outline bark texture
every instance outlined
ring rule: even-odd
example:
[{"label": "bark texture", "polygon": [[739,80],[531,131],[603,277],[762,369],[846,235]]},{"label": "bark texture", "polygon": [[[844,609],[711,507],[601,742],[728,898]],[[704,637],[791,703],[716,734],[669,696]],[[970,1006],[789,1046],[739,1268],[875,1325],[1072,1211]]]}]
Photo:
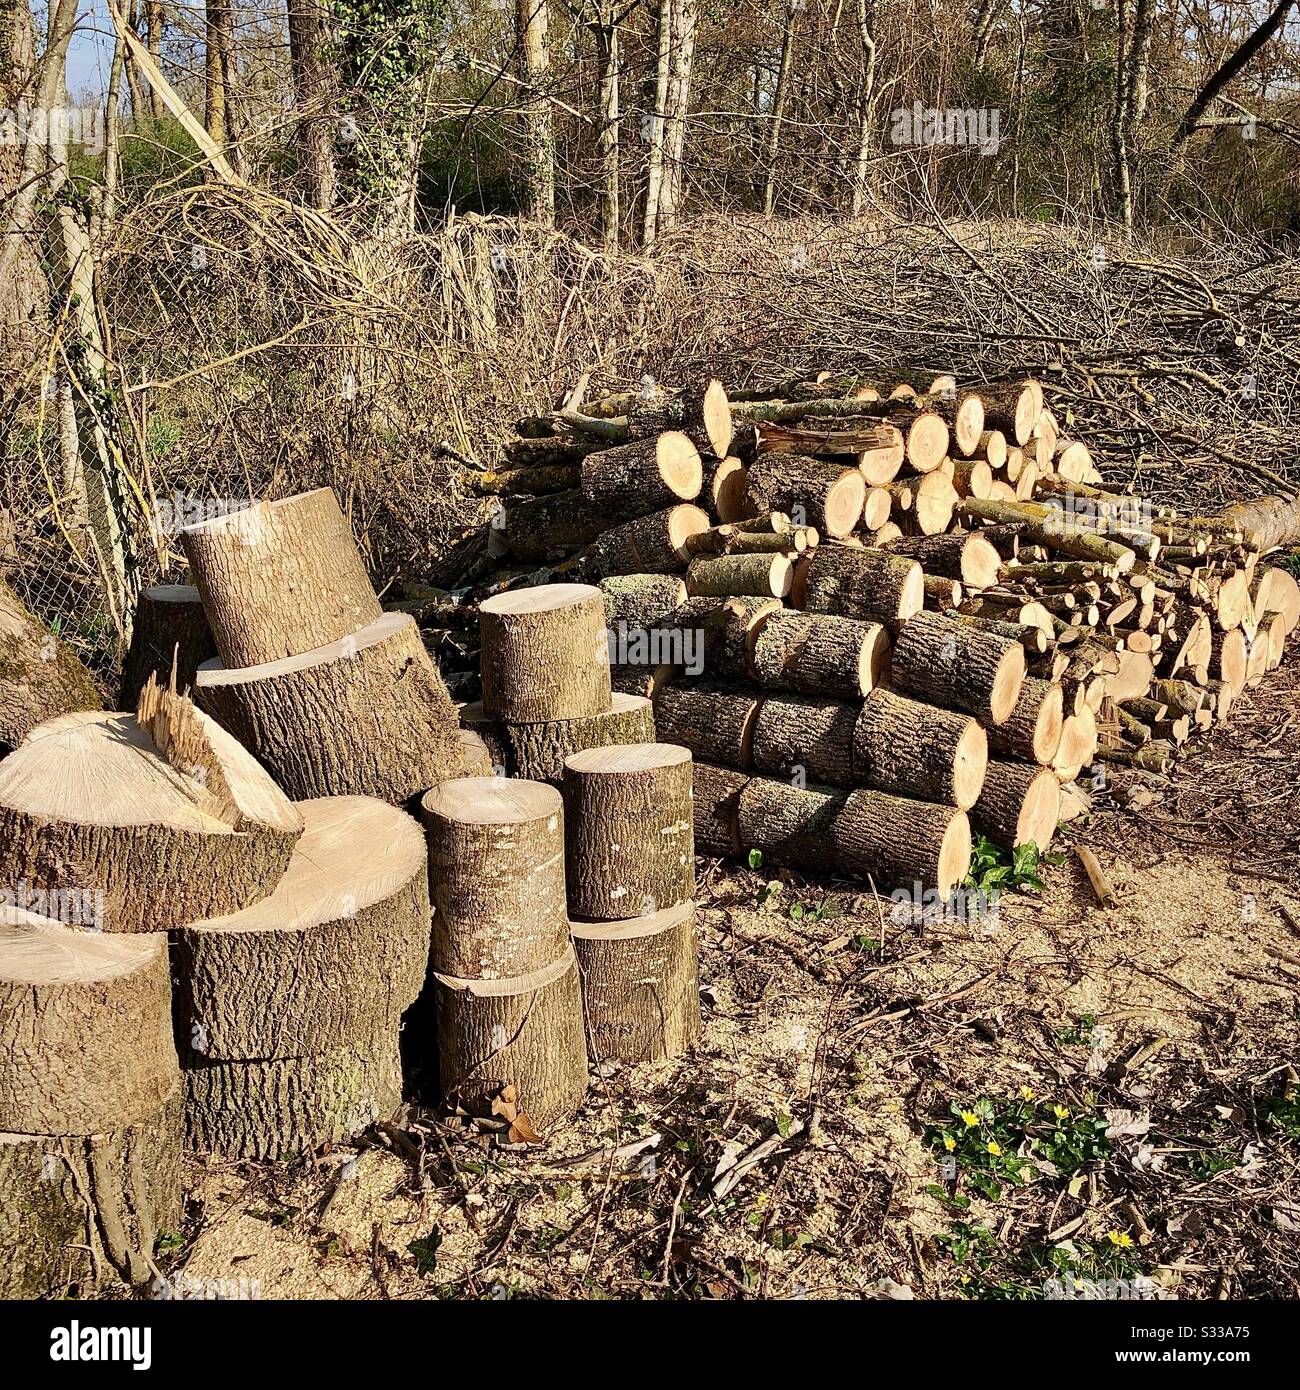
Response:
[{"label": "bark texture", "polygon": [[644,919],[599,924],[573,923],[573,937],[581,982],[590,1056],[596,1060],[610,1059],[632,1064],[681,1055],[698,1039],[701,1027],[698,975],[698,950],[694,921],[694,903],[687,902]]},{"label": "bark texture", "polygon": [[709,517],[705,511],[691,504],[680,504],[603,531],[588,553],[594,573],[605,577],[633,573],[673,573],[685,570],[687,559],[684,544],[688,536],[709,529]]},{"label": "bark texture", "polygon": [[748,506],[756,513],[779,511],[790,515],[797,525],[812,525],[824,536],[839,537],[847,535],[861,518],[866,494],[865,480],[856,468],[846,469],[836,464],[797,454],[770,453],[761,455],[749,468],[746,493]]},{"label": "bark texture", "polygon": [[604,604],[606,625],[612,628],[618,622],[634,628],[650,628],[676,611],[688,596],[686,584],[680,577],[668,575],[631,575],[612,576],[599,584]]},{"label": "bark texture", "polygon": [[758,631],[753,653],[753,671],[763,687],[849,700],[858,699],[871,690],[887,669],[891,644],[887,632],[880,625],[826,614],[806,613],[782,609],[771,614]]},{"label": "bark texture", "polygon": [[805,610],[885,623],[908,618],[921,611],[924,602],[923,571],[915,561],[869,547],[823,545],[818,547],[809,565],[802,605]]},{"label": "bark texture", "polygon": [[1000,724],[1009,717],[1019,695],[1025,672],[1024,648],[1017,642],[963,622],[957,617],[922,612],[904,624],[895,639],[892,663],[892,680],[899,689],[922,700],[965,710],[986,723]]},{"label": "bark texture", "polygon": [[898,795],[953,805],[964,811],[974,804],[982,787],[987,758],[987,737],[973,717],[922,703],[883,689],[872,692],[863,703],[853,733],[853,779],[866,786]]},{"label": "bark texture", "polygon": [[182,1216],[182,1098],[178,1085],[159,1109],[137,1123],[102,1135],[75,1137],[0,1133],[0,1240],[6,1255],[0,1266],[0,1299],[59,1298],[69,1293],[84,1295],[114,1277],[138,1286],[151,1278],[157,1236],[180,1231]]},{"label": "bark texture", "polygon": [[1051,764],[1060,745],[1064,712],[1063,692],[1060,685],[1035,678],[1026,678],[1010,717],[1002,724],[988,726],[989,751],[1001,759]]},{"label": "bark texture", "polygon": [[750,779],[745,773],[694,761],[692,777],[692,798],[694,825],[694,842],[697,853],[720,856],[739,856],[742,848],[739,825],[739,798]]},{"label": "bark texture", "polygon": [[554,584],[517,591],[487,599],[480,607],[483,703],[487,716],[514,722],[534,722],[577,719],[609,711],[611,701],[610,662],[603,602],[599,590],[585,584]]},{"label": "bark texture", "polygon": [[1059,782],[1051,771],[1033,764],[993,760],[989,766],[983,791],[970,816],[975,829],[1006,849],[1033,841],[1042,852],[1047,850],[1055,833],[1059,811]]},{"label": "bark texture", "polygon": [[834,862],[842,873],[873,879],[878,891],[919,882],[925,888],[935,888],[944,899],[969,870],[971,841],[970,829],[966,814],[951,807],[905,798],[870,789],[854,790],[833,826]]},{"label": "bark texture", "polygon": [[762,703],[755,726],[753,745],[754,764],[760,771],[788,776],[802,776],[805,782],[823,782],[835,786],[853,786],[853,740],[859,706],[851,703],[796,696],[772,696]]},{"label": "bark texture", "polygon": [[832,834],[835,823],[846,802],[846,793],[824,787],[797,788],[789,783],[761,777],[750,778],[739,794],[738,826],[742,852],[758,848],[766,859],[784,866],[824,871],[832,864]]},{"label": "bark texture", "polygon": [[691,686],[671,686],[662,690],[655,706],[655,725],[660,740],[686,747],[697,760],[739,768],[752,767],[753,736],[762,700],[744,691],[696,684]]},{"label": "bark texture", "polygon": [[195,578],[222,662],[228,667],[248,667],[295,656],[343,639],[379,617],[382,611],[345,518],[331,489],[323,488],[271,503],[264,503],[181,531],[181,541]]},{"label": "bark texture", "polygon": [[695,891],[691,759],[685,747],[654,743],[592,750],[571,756],[565,763],[563,790],[566,826],[566,878],[570,916],[591,922],[648,916],[692,899]]},{"label": "bark texture", "polygon": [[332,795],[368,795],[399,804],[459,771],[461,759],[455,711],[441,676],[425,650],[415,620],[407,614],[385,614],[354,637],[289,662],[237,670],[206,662],[197,675],[195,695],[200,706],[222,724],[266,767],[290,796],[299,800]]},{"label": "bark texture", "polygon": [[252,1061],[212,1062],[190,1054],[184,1058],[186,1147],[230,1157],[276,1162],[347,1139],[394,1112],[402,1100],[402,1075],[396,1033],[389,1033],[373,1040],[302,1057]]},{"label": "bark texture", "polygon": [[119,709],[134,711],[141,690],[152,674],[162,688],[168,686],[175,662],[177,690],[184,691],[193,686],[199,665],[217,656],[216,645],[206,618],[198,588],[188,585],[157,585],[141,592],[135,616],[130,647],[124,662],[118,702]]},{"label": "bark texture", "polygon": [[584,498],[610,521],[630,519],[698,498],[703,484],[703,469],[697,449],[680,431],[667,430],[651,438],[638,439],[588,456],[582,462],[582,490]]},{"label": "bark texture", "polygon": [[551,561],[587,547],[601,535],[609,524],[609,518],[585,499],[579,489],[567,491],[505,504],[498,516],[502,523],[501,532],[506,545],[519,560],[529,564]]}]

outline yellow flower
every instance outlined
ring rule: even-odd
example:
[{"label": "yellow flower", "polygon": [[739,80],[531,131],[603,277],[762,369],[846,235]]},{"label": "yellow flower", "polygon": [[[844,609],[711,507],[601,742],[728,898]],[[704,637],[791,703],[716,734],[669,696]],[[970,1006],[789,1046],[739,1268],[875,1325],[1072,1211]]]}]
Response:
[{"label": "yellow flower", "polygon": [[961,1111],[960,1116],[967,1128],[977,1126],[979,1122],[979,1117],[974,1113],[970,1111]]},{"label": "yellow flower", "polygon": [[1019,1094],[1024,1101],[1032,1101],[1036,1095],[1030,1086],[1022,1085],[1019,1090]]},{"label": "yellow flower", "polygon": [[1068,1117],[1070,1113],[1068,1108],[1055,1103],[1052,1108],[1054,1114],[1058,1120],[1062,1120]]},{"label": "yellow flower", "polygon": [[757,1195],[754,1204],[755,1208],[760,1210],[766,1208],[770,1200],[770,1194],[765,1192]]},{"label": "yellow flower", "polygon": [[948,1152],[952,1152],[956,1146],[956,1141],[951,1135],[945,1134],[943,1137],[944,1147]]},{"label": "yellow flower", "polygon": [[987,1145],[987,1152],[994,1156],[1001,1156],[1003,1152],[999,1144],[995,1141],[989,1141]]},{"label": "yellow flower", "polygon": [[1128,1233],[1111,1231],[1107,1233],[1108,1240],[1114,1245],[1121,1248],[1131,1248],[1133,1244],[1132,1238]]}]

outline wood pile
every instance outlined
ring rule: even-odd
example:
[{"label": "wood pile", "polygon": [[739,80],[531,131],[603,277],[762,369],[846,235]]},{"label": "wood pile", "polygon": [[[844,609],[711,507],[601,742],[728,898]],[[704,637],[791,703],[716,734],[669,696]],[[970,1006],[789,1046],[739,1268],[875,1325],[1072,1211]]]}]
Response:
[{"label": "wood pile", "polygon": [[[465,631],[478,611],[524,604],[532,587],[587,580],[602,592],[615,691],[653,701],[656,734],[695,756],[695,834],[701,849],[734,855],[757,847],[775,861],[946,890],[962,880],[972,834],[1045,849],[1055,832],[1063,794],[1088,767],[1122,797],[1134,795],[1190,739],[1227,716],[1234,698],[1281,660],[1285,639],[1300,620],[1300,590],[1290,572],[1263,559],[1268,550],[1300,539],[1300,506],[1286,498],[1263,499],[1210,516],[1183,516],[1107,489],[1085,442],[1069,437],[1035,381],[964,390],[951,378],[887,372],[874,382],[826,375],[728,396],[719,383],[606,397],[522,421],[500,471],[467,477],[474,490],[499,498],[489,554],[470,569],[468,590],[427,595],[420,613],[436,630]],[[490,618],[484,616],[481,655],[488,685]],[[483,732],[484,710],[471,704],[461,717]]]}]

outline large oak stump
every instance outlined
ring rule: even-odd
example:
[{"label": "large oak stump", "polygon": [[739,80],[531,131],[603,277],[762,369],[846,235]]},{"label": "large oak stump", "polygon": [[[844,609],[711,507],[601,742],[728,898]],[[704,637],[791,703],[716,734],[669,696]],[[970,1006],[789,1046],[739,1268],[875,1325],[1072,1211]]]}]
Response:
[{"label": "large oak stump", "polygon": [[845,792],[826,787],[797,787],[788,782],[762,777],[749,778],[739,793],[738,828],[741,851],[759,850],[765,859],[780,865],[824,872],[833,864],[832,833],[836,820],[848,799]]},{"label": "large oak stump", "polygon": [[137,1123],[97,1135],[75,1137],[0,1133],[0,1244],[6,1255],[0,1266],[0,1298],[60,1298],[70,1294],[84,1296],[101,1284],[116,1279],[138,1286],[152,1278],[157,1237],[180,1231],[182,1218],[182,1096],[179,1082],[161,1106]]},{"label": "large oak stump", "polygon": [[568,932],[564,866],[563,798],[554,787],[530,781],[474,778],[449,780],[425,795],[420,806],[428,840],[433,919],[432,968],[455,978],[494,979],[526,975],[559,959],[567,944]]},{"label": "large oak stump", "polygon": [[761,626],[754,643],[752,665],[756,677],[764,687],[851,700],[860,698],[874,688],[887,671],[891,646],[889,634],[881,625],[838,616],[781,609],[772,613]]},{"label": "large oak stump", "polygon": [[989,754],[986,733],[973,717],[916,701],[881,688],[865,698],[853,733],[853,775],[862,785],[903,796],[955,805],[965,811],[978,799]]},{"label": "large oak stump", "polygon": [[821,782],[836,786],[854,786],[852,757],[854,729],[858,714],[857,704],[803,696],[774,695],[763,701],[755,726],[753,742],[753,763],[760,771],[802,779],[803,783]]},{"label": "large oak stump", "polygon": [[989,764],[981,796],[971,811],[971,820],[975,829],[1006,849],[1033,842],[1041,852],[1047,850],[1055,834],[1060,808],[1060,783],[1051,770],[1034,764],[992,760]]},{"label": "large oak stump", "polygon": [[701,683],[688,686],[673,685],[662,690],[655,706],[655,727],[660,740],[684,746],[698,760],[739,768],[752,767],[753,736],[762,699],[740,689],[730,689]]},{"label": "large oak stump", "polygon": [[581,919],[602,921],[647,916],[693,898],[695,889],[691,757],[687,748],[661,742],[593,749],[571,755],[564,763],[563,795],[565,814],[566,881],[570,916]]},{"label": "large oak stump", "polygon": [[810,612],[819,612],[885,623],[910,618],[924,608],[924,572],[916,561],[875,548],[838,545],[821,545],[817,549],[808,567],[801,607]]},{"label": "large oak stump", "polygon": [[[557,786],[562,782],[564,761],[571,753],[616,744],[652,742],[655,737],[654,706],[648,697],[614,691],[609,708],[601,713],[575,719],[510,724],[486,719],[480,701],[462,706],[461,719],[483,734],[490,747],[501,748],[507,775],[528,780],[549,782]],[[486,720],[490,731],[484,734],[483,725]]]},{"label": "large oak stump", "polygon": [[588,557],[593,572],[602,577],[633,573],[671,573],[685,570],[689,557],[687,542],[690,537],[710,528],[708,513],[693,504],[683,503],[607,529],[590,547]]},{"label": "large oak stump", "polygon": [[587,584],[551,584],[513,591],[487,599],[480,606],[483,702],[487,716],[519,723],[575,719],[608,711],[611,702],[610,657],[604,607],[600,591]]},{"label": "large oak stump", "polygon": [[399,804],[460,770],[461,758],[455,710],[440,674],[424,647],[415,620],[408,614],[385,614],[352,635],[310,652],[260,666],[232,669],[213,661],[200,666],[194,692],[199,704],[253,753],[292,797],[301,800],[330,795],[368,795]]},{"label": "large oak stump", "polygon": [[145,589],[140,595],[136,610],[130,647],[124,662],[118,702],[119,708],[134,711],[141,690],[152,675],[160,686],[168,686],[174,669],[176,687],[183,692],[193,686],[199,665],[217,656],[215,642],[205,614],[198,588],[190,585],[164,584]]},{"label": "large oak stump", "polygon": [[306,827],[284,877],[270,896],[236,914],[186,924],[175,933],[176,1023],[188,1050],[210,1060],[252,1060],[306,1055],[398,1032],[402,1013],[418,998],[425,980],[431,939],[426,839],[417,821],[398,809],[370,798],[338,797],[300,803]]},{"label": "large oak stump", "polygon": [[265,502],[182,530],[180,537],[204,605],[222,663],[229,668],[257,666],[306,653],[343,639],[380,617],[382,611],[345,518],[331,489],[322,488],[273,502]]},{"label": "large oak stump", "polygon": [[90,1135],[119,1130],[151,1117],[178,1085],[178,1066],[171,1028],[171,992],[165,935],[115,936],[78,930],[22,910],[0,908],[0,1131],[53,1135]]},{"label": "large oak stump", "polygon": [[225,1156],[267,1161],[285,1160],[352,1137],[395,1111],[402,1100],[402,1073],[396,1032],[391,1030],[371,1040],[298,1057],[248,1061],[208,1061],[195,1054],[184,1055],[186,1147]]},{"label": "large oak stump", "polygon": [[739,827],[739,799],[750,777],[746,774],[694,760],[692,777],[692,799],[694,819],[694,842],[697,853],[718,856],[738,856],[742,848]]},{"label": "large oak stump", "polygon": [[783,453],[761,454],[750,466],[747,483],[747,504],[754,513],[778,511],[789,515],[797,526],[812,525],[824,536],[842,537],[850,533],[862,517],[866,491],[866,482],[856,467],[849,468],[803,455]]},{"label": "large oak stump", "polygon": [[851,794],[833,826],[834,861],[840,872],[873,880],[878,891],[920,883],[922,890],[935,889],[941,899],[947,899],[969,871],[971,851],[971,829],[966,813],[949,806],[895,796],[872,789],[859,789]]},{"label": "large oak stump", "polygon": [[535,1131],[543,1134],[572,1116],[584,1099],[588,1083],[587,1060],[578,972],[572,948],[567,942],[557,960],[526,975],[509,979],[463,979],[439,972],[435,975],[441,1084],[447,1100],[477,1110],[512,1087],[513,1102]]},{"label": "large oak stump", "polygon": [[959,616],[921,612],[903,624],[895,637],[891,671],[893,683],[902,691],[922,700],[967,711],[986,723],[999,724],[1008,719],[1017,701],[1026,673],[1025,648],[1018,642],[964,622]]},{"label": "large oak stump", "polygon": [[204,784],[167,761],[131,715],[87,712],[62,716],[34,730],[22,747],[0,764],[0,869],[7,883],[43,892],[64,906],[55,916],[68,921],[67,911],[79,906],[79,923],[110,931],[159,932],[196,918],[234,911],[269,894],[286,869],[303,826],[302,817],[267,774],[229,734],[195,710],[238,814],[234,826],[211,813]]},{"label": "large oak stump", "polygon": [[638,439],[587,456],[582,463],[582,496],[611,522],[637,517],[699,497],[703,482],[703,468],[698,450],[685,433],[675,430],[666,430],[651,438]]},{"label": "large oak stump", "polygon": [[590,1056],[595,1060],[610,1059],[632,1064],[680,1055],[698,1039],[701,1027],[698,975],[698,951],[694,922],[694,903],[687,901],[645,917],[596,923],[574,922],[572,930],[582,989]]},{"label": "large oak stump", "polygon": [[0,758],[18,746],[33,728],[55,717],[77,710],[99,710],[102,702],[92,677],[69,646],[47,632],[0,578]]}]

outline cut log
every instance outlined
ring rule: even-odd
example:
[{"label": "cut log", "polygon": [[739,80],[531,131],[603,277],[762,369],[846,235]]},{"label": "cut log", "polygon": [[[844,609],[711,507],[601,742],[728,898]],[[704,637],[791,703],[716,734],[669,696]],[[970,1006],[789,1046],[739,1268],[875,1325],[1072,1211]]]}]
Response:
[{"label": "cut log", "polygon": [[978,533],[903,537],[890,542],[884,547],[894,554],[915,560],[920,563],[925,573],[961,580],[963,584],[975,589],[987,588],[997,583],[1002,562],[997,550]]},{"label": "cut log", "polygon": [[850,700],[862,697],[877,686],[888,669],[891,644],[888,633],[881,625],[828,615],[780,609],[769,615],[759,630],[753,653],[753,673],[765,688]]},{"label": "cut log", "polygon": [[117,1279],[135,1287],[146,1284],[156,1273],[155,1250],[159,1235],[179,1233],[182,1223],[182,1097],[179,1083],[161,1107],[136,1124],[95,1136],[57,1137],[11,1133],[0,1133],[0,1240],[7,1254],[0,1268],[0,1299],[84,1297],[102,1283]]},{"label": "cut log", "polygon": [[1247,638],[1240,628],[1226,631],[1216,628],[1212,634],[1210,670],[1213,677],[1230,685],[1236,694],[1240,694],[1246,685],[1248,660]]},{"label": "cut log", "polygon": [[765,859],[779,865],[824,872],[832,862],[831,838],[834,825],[847,800],[847,793],[825,787],[796,787],[789,782],[754,776],[739,793],[738,826],[742,852],[758,849]]},{"label": "cut log", "polygon": [[337,642],[299,656],[252,667],[232,669],[215,662],[204,663],[197,674],[195,692],[198,703],[264,764],[290,796],[301,800],[330,795],[368,795],[399,804],[458,771],[461,759],[455,711],[443,680],[423,646],[415,620],[408,614],[390,613]]},{"label": "cut log", "polygon": [[981,394],[984,403],[986,428],[1000,431],[1007,440],[1023,446],[1033,434],[1042,409],[1042,390],[1035,382],[1026,381],[1011,387],[982,389]]},{"label": "cut log", "polygon": [[955,808],[896,796],[872,789],[854,790],[834,822],[832,836],[835,867],[843,874],[872,879],[878,892],[892,887],[920,885],[922,892],[933,889],[941,900],[947,900],[969,871],[971,852],[971,829],[966,813]]},{"label": "cut log", "polygon": [[573,936],[581,983],[590,1057],[596,1060],[616,1060],[630,1065],[681,1055],[698,1039],[701,1028],[694,904],[687,902],[642,918],[601,923],[573,923]]},{"label": "cut log", "polygon": [[136,610],[130,647],[124,662],[118,704],[119,709],[134,711],[140,693],[151,674],[162,687],[170,682],[174,667],[177,689],[184,691],[193,686],[198,667],[218,654],[203,608],[201,596],[196,586],[165,584],[147,588],[140,595]]},{"label": "cut log", "polygon": [[1214,516],[1190,518],[1188,525],[1193,528],[1207,524],[1217,530],[1238,533],[1262,553],[1284,546],[1300,544],[1300,494],[1289,498],[1273,495],[1237,504]]},{"label": "cut log", "polygon": [[420,826],[401,810],[370,798],[336,797],[300,803],[306,827],[286,873],[271,895],[241,912],[187,924],[175,934],[176,1026],[189,1051],[207,1060],[254,1060],[305,1055],[364,1042],[399,1029],[402,1014],[422,991],[429,957],[428,853]]},{"label": "cut log", "polygon": [[907,462],[917,473],[928,473],[938,468],[947,456],[951,437],[949,427],[942,417],[932,411],[927,410],[916,414],[905,430],[905,446]]},{"label": "cut log", "polygon": [[992,471],[996,473],[1005,469],[1008,461],[1008,447],[1006,437],[1000,430],[991,430],[987,429],[982,432],[978,441],[970,456],[985,460]]},{"label": "cut log", "polygon": [[1032,678],[1026,678],[1011,714],[1004,723],[991,725],[988,730],[989,751],[1003,760],[1018,760],[1046,765],[1052,764],[1061,742],[1064,718],[1063,690],[1059,684]]},{"label": "cut log", "polygon": [[100,709],[102,702],[92,677],[69,646],[47,632],[0,578],[0,759],[18,746],[35,726],[72,711]]},{"label": "cut log", "polygon": [[603,532],[590,548],[588,555],[594,573],[603,577],[631,573],[671,573],[685,570],[688,558],[686,543],[690,536],[709,529],[710,522],[707,512],[692,504],[681,504],[625,523]]},{"label": "cut log", "polygon": [[989,745],[985,731],[974,718],[903,697],[887,689],[875,690],[864,700],[853,731],[853,782],[903,796],[949,804],[965,811],[976,802],[982,786]]},{"label": "cut log", "polygon": [[693,760],[692,795],[695,846],[697,853],[716,856],[739,856],[742,846],[739,825],[739,797],[750,779],[747,774]]},{"label": "cut log", "polygon": [[863,512],[866,484],[859,470],[801,455],[789,454],[764,454],[750,467],[747,488],[747,504],[754,512],[779,511],[786,512],[797,526],[812,525],[824,536],[841,537],[850,533],[859,522]]},{"label": "cut log", "polygon": [[853,735],[858,712],[857,704],[806,697],[781,695],[768,697],[761,706],[754,729],[753,748],[754,765],[761,771],[797,779],[802,786],[816,781],[835,786],[853,786]]},{"label": "cut log", "polygon": [[817,548],[808,567],[801,607],[807,610],[884,623],[910,618],[922,611],[924,604],[924,575],[921,566],[912,560],[870,547],[824,545]]},{"label": "cut log", "polygon": [[590,922],[647,916],[693,899],[695,891],[691,773],[691,753],[684,747],[663,742],[592,749],[572,755],[565,761],[563,785],[566,869],[569,916]]},{"label": "cut log", "polygon": [[480,734],[468,729],[461,729],[458,735],[462,750],[461,776],[481,776],[505,775],[504,769],[498,774],[497,765],[485,740]]},{"label": "cut log", "polygon": [[402,1101],[402,1072],[396,1033],[388,1033],[368,1042],[292,1058],[250,1061],[212,1062],[195,1055],[184,1056],[186,1148],[224,1156],[272,1162],[295,1158],[352,1137],[393,1114]]},{"label": "cut log", "polygon": [[172,1039],[170,978],[164,935],[125,937],[83,931],[21,909],[0,906],[0,1014],[5,1024],[0,1043],[0,1132],[72,1136],[109,1133],[149,1120],[179,1085],[179,1068]]},{"label": "cut log", "polygon": [[451,780],[425,794],[420,806],[428,839],[433,921],[432,968],[452,977],[489,980],[526,975],[551,964],[565,953],[568,937],[564,866],[563,805],[559,791],[547,785],[522,780],[476,779]]},{"label": "cut log", "polygon": [[1005,849],[1032,843],[1043,853],[1049,848],[1057,827],[1061,785],[1051,770],[1036,765],[990,759],[981,796],[969,814],[974,829]]},{"label": "cut log", "polygon": [[755,553],[693,559],[688,570],[687,583],[690,593],[695,596],[755,596],[783,598],[790,592],[793,576],[793,563],[785,554]]},{"label": "cut log", "polygon": [[725,389],[719,381],[711,379],[693,385],[674,396],[634,394],[626,404],[629,431],[635,437],[672,429],[684,431],[702,450],[707,449],[720,459],[726,455],[732,441],[732,426],[730,406]]},{"label": "cut log", "polygon": [[[492,741],[504,751],[504,766],[509,776],[561,785],[565,757],[581,751],[615,744],[650,743],[655,739],[654,706],[649,697],[616,691],[612,694],[610,708],[602,713],[577,719],[523,724],[491,723]],[[476,702],[461,709],[461,718],[479,728],[483,707]],[[653,671],[653,667],[640,667],[643,672]]]},{"label": "cut log", "polygon": [[89,712],[65,715],[36,728],[21,747],[0,764],[0,866],[5,883],[40,892],[60,904],[57,919],[105,931],[160,932],[195,918],[237,910],[269,894],[286,869],[304,823],[299,813],[256,762],[227,734],[197,711],[238,811],[237,828],[203,808],[209,800],[204,786],[169,763],[131,715]]},{"label": "cut log", "polygon": [[1252,586],[1252,596],[1255,620],[1260,623],[1269,613],[1277,613],[1283,617],[1285,635],[1295,631],[1300,622],[1300,585],[1292,574],[1285,570],[1275,567],[1266,567],[1257,571]]},{"label": "cut log", "polygon": [[642,439],[586,456],[582,463],[582,493],[587,502],[602,512],[609,521],[627,520],[698,498],[703,485],[703,469],[699,452],[685,433],[668,429],[654,438]]},{"label": "cut log", "polygon": [[255,666],[297,656],[339,641],[380,617],[382,611],[345,518],[331,489],[322,488],[273,502],[266,502],[181,530],[180,539],[195,578],[222,663],[230,668]]},{"label": "cut log", "polygon": [[609,525],[610,518],[599,508],[588,502],[578,488],[567,491],[521,501],[513,500],[502,504],[493,519],[493,531],[517,559],[526,564],[544,564],[585,549],[599,538]]},{"label": "cut log", "polygon": [[902,625],[896,637],[891,669],[893,682],[899,690],[927,702],[964,710],[986,724],[1001,724],[1011,716],[1026,674],[1025,650],[1020,643],[964,622],[961,617],[921,612]]},{"label": "cut log", "polygon": [[871,486],[866,493],[861,524],[867,530],[875,532],[889,523],[893,505],[893,497],[887,487]]},{"label": "cut log", "polygon": [[688,599],[675,613],[673,621],[680,634],[679,663],[688,675],[699,676],[706,668],[719,679],[745,681],[751,674],[753,649],[763,625],[771,615],[781,611],[780,599],[749,596],[712,597],[697,596]]},{"label": "cut log", "polygon": [[712,517],[722,524],[735,522],[744,515],[744,501],[748,484],[748,470],[738,457],[730,456],[719,460],[705,463],[705,474],[700,500]]},{"label": "cut log", "polygon": [[992,467],[986,460],[976,458],[954,462],[951,478],[954,487],[960,496],[973,496],[979,498],[991,497],[994,479]]},{"label": "cut log", "polygon": [[949,528],[956,508],[962,498],[947,475],[938,469],[921,477],[915,488],[913,506],[908,514],[909,522],[922,536],[940,535]]},{"label": "cut log", "polygon": [[515,722],[535,722],[576,719],[605,712],[611,705],[610,658],[604,606],[599,589],[583,584],[552,584],[527,588],[492,597],[480,605],[480,622],[483,704],[487,716]]},{"label": "cut log", "polygon": [[662,691],[655,707],[655,724],[659,739],[686,747],[696,760],[742,769],[753,766],[753,740],[762,698],[747,692],[702,684],[689,686],[672,686]]},{"label": "cut log", "polygon": [[440,973],[435,974],[441,1083],[447,1100],[475,1110],[508,1095],[512,1121],[524,1120],[531,1131],[543,1134],[572,1117],[585,1097],[588,1080],[580,985],[572,947],[566,944],[559,960],[526,976],[500,980],[467,980]]},{"label": "cut log", "polygon": [[974,392],[958,392],[954,389],[928,394],[926,399],[929,409],[943,418],[950,428],[952,442],[963,456],[971,456],[979,446],[984,431],[985,409],[982,397]]}]

